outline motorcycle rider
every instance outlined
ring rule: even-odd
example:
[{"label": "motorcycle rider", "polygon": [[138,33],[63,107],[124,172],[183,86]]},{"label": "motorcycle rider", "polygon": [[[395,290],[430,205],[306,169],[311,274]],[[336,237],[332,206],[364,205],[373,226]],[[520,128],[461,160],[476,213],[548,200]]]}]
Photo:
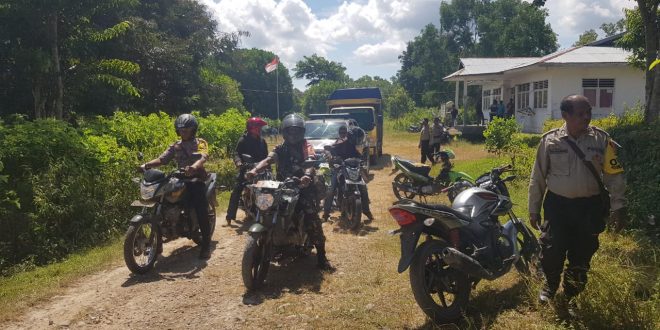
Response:
[{"label": "motorcycle rider", "polygon": [[450,178],[449,177],[449,173],[453,167],[453,165],[450,160],[455,157],[453,152],[449,149],[446,149],[438,153],[440,156],[441,170],[436,179],[440,181],[449,182]]},{"label": "motorcycle rider", "polygon": [[[195,117],[190,114],[182,114],[176,119],[174,124],[177,135],[182,139],[170,145],[159,157],[152,160],[141,165],[140,168],[143,171],[169,163],[174,158],[178,168],[184,169],[186,176],[193,178],[205,179],[207,174],[204,168],[204,164],[209,158],[208,144],[204,139],[196,138],[196,133],[199,125]],[[208,202],[206,196],[206,191],[204,182],[202,181],[186,182],[186,188],[189,192],[191,197],[190,201],[196,212],[199,225],[202,236],[200,255],[200,259],[208,259],[210,256],[210,225],[208,217]]]},{"label": "motorcycle rider", "polygon": [[295,113],[286,116],[282,121],[281,130],[284,142],[273,149],[265,159],[260,162],[251,170],[246,173],[246,177],[250,179],[258,173],[273,163],[277,164],[277,179],[281,181],[294,176],[301,178],[300,198],[296,207],[303,210],[305,215],[303,220],[305,228],[317,251],[318,265],[321,269],[333,271],[334,269],[327,258],[325,248],[325,238],[320,220],[318,216],[317,193],[315,186],[311,184],[315,175],[315,168],[302,169],[302,165],[305,160],[315,158],[314,148],[304,139],[305,129],[305,119],[299,114]]},{"label": "motorcycle rider", "polygon": [[236,219],[236,215],[240,198],[244,188],[245,182],[245,174],[246,170],[243,166],[243,161],[241,157],[244,154],[250,155],[256,164],[266,158],[268,154],[267,142],[261,136],[261,131],[262,127],[267,126],[267,122],[258,117],[252,117],[247,120],[246,125],[246,131],[238,142],[233,157],[234,164],[239,170],[230,198],[226,218],[227,226],[231,225],[231,221]]},{"label": "motorcycle rider", "polygon": [[[355,146],[363,136],[364,138],[364,132],[359,128],[355,127],[349,132],[346,126],[342,125],[339,129],[339,137],[333,144],[330,149],[332,156],[338,157],[344,160],[350,158],[361,158],[362,156]],[[337,172],[333,169],[329,192],[326,197],[324,203],[323,222],[327,221],[330,214],[335,191],[337,187]],[[371,221],[375,220],[370,210],[368,192],[366,185],[361,185],[359,186],[363,208],[363,214]]]}]

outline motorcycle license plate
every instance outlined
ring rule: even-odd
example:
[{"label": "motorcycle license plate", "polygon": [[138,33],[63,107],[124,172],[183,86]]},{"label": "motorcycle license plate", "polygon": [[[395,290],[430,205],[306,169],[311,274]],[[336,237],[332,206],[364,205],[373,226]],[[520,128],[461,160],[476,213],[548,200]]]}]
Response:
[{"label": "motorcycle license plate", "polygon": [[131,206],[138,207],[152,207],[157,203],[155,202],[147,202],[140,200],[136,200],[131,203]]}]

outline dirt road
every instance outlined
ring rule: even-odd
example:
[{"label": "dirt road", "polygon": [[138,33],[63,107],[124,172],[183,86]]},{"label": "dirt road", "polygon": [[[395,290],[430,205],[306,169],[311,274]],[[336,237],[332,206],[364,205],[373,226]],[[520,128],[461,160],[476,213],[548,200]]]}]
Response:
[{"label": "dirt road", "polygon": [[[145,276],[133,276],[121,262],[108,271],[83,278],[60,295],[31,308],[11,322],[0,326],[6,329],[29,328],[41,329],[48,328],[160,328],[250,328],[258,326],[279,326],[287,328],[304,328],[322,325],[338,325],[343,322],[331,313],[318,312],[332,310],[337,304],[333,297],[333,287],[346,288],[344,279],[359,273],[368,254],[368,246],[374,238],[387,236],[383,223],[394,225],[385,209],[392,201],[389,171],[389,155],[380,162],[386,167],[373,170],[374,178],[369,184],[373,210],[377,219],[371,224],[365,225],[359,233],[348,233],[338,229],[338,223],[325,223],[324,228],[328,241],[328,255],[338,269],[332,274],[320,272],[315,266],[315,256],[297,260],[288,265],[271,268],[264,291],[256,295],[246,295],[240,274],[240,267],[245,238],[245,227],[240,222],[230,227],[224,226],[224,214],[218,214],[218,224],[214,237],[215,244],[211,259],[203,261],[197,259],[198,250],[190,241],[183,239],[165,245],[165,250],[152,273]],[[343,297],[362,294],[360,289],[348,293],[339,288],[337,294]],[[296,305],[293,314],[286,313],[290,305]]]}]

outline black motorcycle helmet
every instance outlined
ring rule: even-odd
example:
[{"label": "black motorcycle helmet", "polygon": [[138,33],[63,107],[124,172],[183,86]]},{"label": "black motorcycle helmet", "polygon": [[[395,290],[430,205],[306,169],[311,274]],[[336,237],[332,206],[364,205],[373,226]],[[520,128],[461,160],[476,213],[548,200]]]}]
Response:
[{"label": "black motorcycle helmet", "polygon": [[348,131],[348,133],[347,138],[349,143],[355,146],[360,144],[363,142],[365,135],[365,131],[358,127],[351,127]]},{"label": "black motorcycle helmet", "polygon": [[287,144],[298,144],[304,140],[305,128],[305,119],[299,114],[295,113],[286,116],[282,121],[281,127],[282,135],[284,139]]},{"label": "black motorcycle helmet", "polygon": [[174,125],[175,126],[175,130],[178,134],[179,129],[186,128],[193,128],[193,133],[194,135],[197,131],[198,127],[198,122],[196,118],[192,115],[190,114],[183,114],[176,118]]}]

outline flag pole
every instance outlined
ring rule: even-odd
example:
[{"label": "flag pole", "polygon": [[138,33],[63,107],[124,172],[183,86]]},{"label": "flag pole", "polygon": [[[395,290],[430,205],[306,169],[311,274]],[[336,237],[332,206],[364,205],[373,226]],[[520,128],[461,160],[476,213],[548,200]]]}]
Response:
[{"label": "flag pole", "polygon": [[280,117],[279,100],[279,74],[278,70],[279,64],[279,59],[280,58],[276,57],[277,61],[276,68],[276,93],[277,111],[277,118],[279,121]]}]

